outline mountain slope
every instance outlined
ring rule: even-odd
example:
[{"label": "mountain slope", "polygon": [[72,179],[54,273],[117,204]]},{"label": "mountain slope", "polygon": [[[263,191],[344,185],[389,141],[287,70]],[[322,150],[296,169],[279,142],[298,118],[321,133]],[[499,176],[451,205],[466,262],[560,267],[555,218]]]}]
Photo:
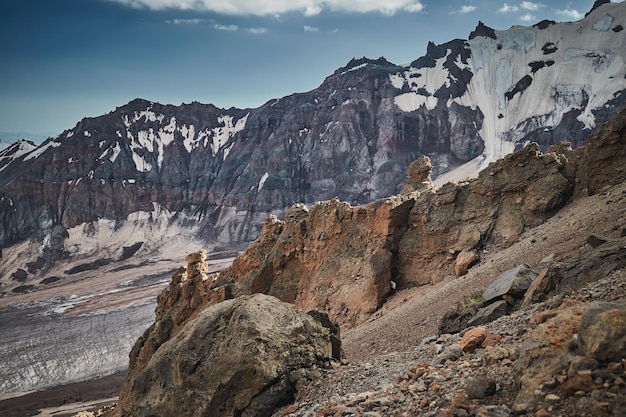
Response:
[{"label": "mountain slope", "polygon": [[[133,212],[156,217],[163,211],[171,212],[170,223],[191,229],[202,241],[229,245],[252,241],[257,236],[268,213],[282,214],[295,202],[311,203],[338,197],[353,204],[362,204],[400,191],[408,164],[423,154],[431,157],[434,177],[472,161],[478,168],[534,140],[545,150],[551,144],[566,139],[576,146],[584,143],[591,128],[609,118],[626,101],[624,72],[626,9],[624,2],[598,5],[584,20],[572,23],[541,22],[535,26],[496,31],[480,24],[467,40],[454,40],[442,45],[430,44],[426,55],[403,67],[384,60],[355,59],[326,79],[316,90],[273,100],[256,109],[222,109],[198,103],[170,106],[137,99],[101,117],[84,119],[75,126],[29,152],[3,160],[0,182],[0,245],[5,253],[15,244],[31,237],[52,251],[59,260],[72,256],[72,244],[61,231],[105,219],[121,226]],[[0,272],[12,274],[18,266],[0,262]],[[50,239],[56,226],[60,239]],[[136,242],[118,242],[119,246]]]}]

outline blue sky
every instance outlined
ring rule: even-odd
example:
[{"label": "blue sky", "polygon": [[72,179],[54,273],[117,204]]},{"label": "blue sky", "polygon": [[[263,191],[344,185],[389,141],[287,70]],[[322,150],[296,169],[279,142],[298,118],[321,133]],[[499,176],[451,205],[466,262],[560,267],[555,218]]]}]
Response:
[{"label": "blue sky", "polygon": [[506,29],[514,25],[531,25],[541,20],[576,21],[592,8],[594,0],[555,1],[435,0],[3,0],[0,6],[0,138],[52,136],[72,127],[82,118],[102,115],[138,97],[166,104],[178,104],[198,101],[224,107],[256,107],[273,98],[314,89],[329,75],[354,57],[385,58],[397,64],[409,63],[425,53],[427,42],[441,43],[457,38],[466,39],[479,20],[496,29]]}]

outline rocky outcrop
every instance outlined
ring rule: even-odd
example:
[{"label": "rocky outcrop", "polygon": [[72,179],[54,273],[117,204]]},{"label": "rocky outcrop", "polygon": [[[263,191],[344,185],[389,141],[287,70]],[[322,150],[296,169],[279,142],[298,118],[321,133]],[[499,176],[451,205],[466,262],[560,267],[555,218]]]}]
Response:
[{"label": "rocky outcrop", "polygon": [[497,247],[506,247],[513,243],[524,230],[542,223],[572,195],[573,183],[562,173],[567,160],[562,154],[550,153],[542,154],[536,144],[531,144],[522,150],[491,164],[474,180],[459,184],[448,183],[436,191],[422,193],[416,200],[409,216],[409,225],[399,244],[397,281],[403,286],[421,285],[441,279],[441,271],[452,274],[455,261],[459,254],[482,249],[488,244]]},{"label": "rocky outcrop", "polygon": [[[182,316],[191,317],[193,311],[226,298],[255,293],[265,293],[294,304],[302,311],[318,309],[327,313],[333,321],[349,326],[362,322],[378,309],[392,290],[436,282],[459,271],[460,264],[465,270],[480,258],[480,251],[509,247],[525,231],[542,223],[571,198],[580,175],[587,172],[588,159],[595,160],[595,152],[560,145],[543,154],[535,143],[491,164],[476,179],[458,184],[448,183],[436,191],[430,179],[430,162],[424,157],[410,165],[404,193],[359,207],[334,199],[313,205],[310,209],[301,204],[293,205],[282,222],[273,215],[268,218],[258,239],[225,270],[215,277],[189,280],[180,284],[174,282],[163,299],[164,311],[187,311]],[[514,306],[532,280],[518,270],[502,277],[502,283],[489,298],[495,300],[501,298]],[[605,135],[594,135],[593,149],[600,151],[615,140],[615,129],[604,128]],[[181,303],[176,301],[186,286],[191,286],[194,299]],[[625,176],[617,172],[613,176],[601,177],[608,185]],[[611,246],[607,243],[596,248],[602,254]],[[616,161],[622,161],[621,152],[611,152]],[[611,159],[606,161],[607,166],[619,165]],[[617,255],[615,267],[619,267],[621,257]]]},{"label": "rocky outcrop", "polygon": [[138,417],[146,416],[270,416],[277,407],[291,403],[296,392],[296,383],[318,367],[328,366],[334,358],[330,331],[311,316],[297,312],[293,306],[266,295],[256,294],[222,302],[202,311],[178,333],[156,351],[142,370],[128,378],[120,396],[118,415]]},{"label": "rocky outcrop", "polygon": [[[458,252],[503,248],[515,242],[522,232],[546,220],[571,197],[588,158],[595,158],[584,149],[574,151],[562,144],[544,155],[534,143],[522,150],[489,165],[476,179],[435,189],[430,181],[428,160],[424,157],[409,168],[406,192],[359,208],[335,199],[319,203],[310,208],[300,204],[292,207],[284,221],[269,216],[259,238],[223,272],[206,276],[206,255],[202,252],[188,256],[188,266],[179,270],[168,287],[160,296],[156,322],[139,340],[131,352],[130,371],[122,394],[121,409],[129,415],[141,415],[140,404],[168,407],[155,399],[189,396],[180,376],[187,374],[187,360],[170,349],[202,337],[191,337],[211,313],[250,299],[252,293],[264,293],[294,304],[297,311],[316,309],[329,315],[321,321],[331,330],[333,321],[349,326],[363,322],[378,308],[392,288],[435,282],[433,278],[422,281],[407,276],[440,277],[443,271],[451,276]],[[575,360],[582,364],[587,356],[598,362],[615,361],[622,351],[622,314],[613,307],[600,309],[593,318],[582,320],[587,304],[564,302],[560,310],[542,312],[527,321],[538,328],[518,351],[498,345],[501,336],[492,335],[480,327],[467,331],[459,341],[439,350],[435,363],[449,363],[482,348],[494,348],[484,355],[487,364],[508,360],[522,377],[514,408],[519,411],[534,409],[540,382],[562,370],[565,363]],[[553,294],[561,295],[623,267],[624,242],[622,238],[603,241],[558,268],[567,272],[554,286],[544,284],[546,297]],[[524,293],[538,292],[536,283],[546,279],[522,265],[502,274],[483,294],[481,304],[491,303],[481,311],[475,307],[469,324],[486,326],[518,305]],[[490,380],[477,379],[470,390],[472,399],[493,395]],[[566,396],[578,386],[578,377],[567,377],[560,388]],[[606,336],[594,323],[601,315],[616,331]],[[596,150],[616,139],[610,128],[609,134],[597,136]],[[602,357],[603,343],[609,338],[615,349],[609,358]],[[329,350],[339,357],[340,350],[328,331]],[[276,405],[283,398],[281,394],[270,398]],[[203,339],[214,340],[215,332]],[[621,153],[614,152],[614,157],[620,161]],[[609,170],[614,162],[606,160]],[[164,407],[160,414],[169,415]]]},{"label": "rocky outcrop", "polygon": [[556,265],[552,265],[545,269],[537,276],[524,296],[523,305],[529,305],[535,302],[542,301],[554,295],[562,295],[580,287],[586,283],[596,281],[606,276],[611,272],[626,267],[626,237],[609,242],[592,249],[587,255]]},{"label": "rocky outcrop", "polygon": [[554,311],[554,316],[544,323],[538,325],[520,348],[520,356],[514,365],[514,369],[521,373],[521,386],[516,398],[513,408],[519,411],[536,409],[537,393],[550,386],[550,380],[554,386],[559,385],[559,394],[553,401],[572,397],[579,392],[590,392],[596,388],[594,380],[612,380],[615,371],[621,370],[621,362],[626,356],[624,337],[626,333],[626,312],[624,303],[612,303],[600,302],[584,303],[573,301],[568,301]]}]

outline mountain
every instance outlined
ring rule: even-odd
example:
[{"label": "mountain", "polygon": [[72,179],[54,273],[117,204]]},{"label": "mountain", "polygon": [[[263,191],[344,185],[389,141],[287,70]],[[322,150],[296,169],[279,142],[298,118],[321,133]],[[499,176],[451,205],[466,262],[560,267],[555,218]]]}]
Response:
[{"label": "mountain", "polygon": [[[455,374],[447,368],[458,365],[457,375],[506,359],[520,372],[510,372],[504,385],[499,378],[507,366],[491,369],[491,394],[471,395],[465,400],[482,399],[495,395],[497,383],[507,393],[497,401],[464,406],[466,410],[489,404],[507,404],[506,412],[474,415],[510,415],[511,408],[535,411],[542,402],[561,406],[561,398],[550,399],[536,390],[559,387],[564,400],[582,389],[578,383],[572,368],[599,370],[584,386],[600,388],[608,377],[596,378],[619,364],[618,373],[624,373],[626,310],[623,273],[626,266],[626,217],[625,212],[626,106],[613,119],[590,135],[587,145],[574,150],[560,143],[543,154],[536,143],[489,164],[475,179],[435,189],[430,177],[430,164],[425,156],[411,166],[405,192],[358,208],[335,199],[309,208],[295,205],[283,221],[269,217],[260,236],[227,269],[208,277],[205,251],[187,256],[188,267],[181,267],[158,298],[155,321],[136,342],[130,354],[129,372],[120,395],[116,416],[175,416],[184,408],[191,416],[279,415],[277,408],[294,403],[289,414],[302,407],[301,401],[311,394],[295,376],[289,362],[268,367],[277,370],[271,378],[260,379],[249,367],[260,356],[276,354],[282,348],[270,346],[264,334],[246,321],[263,314],[249,307],[244,314],[229,313],[232,303],[242,303],[261,293],[295,306],[301,312],[315,312],[342,327],[333,334],[356,334],[388,312],[380,308],[395,293],[408,304],[417,304],[428,291],[440,292],[421,312],[417,319],[405,315],[395,327],[403,329],[394,338],[374,337],[351,346],[351,360],[360,361],[374,345],[373,341],[403,344],[408,348],[387,356],[416,353],[419,343],[409,322],[439,322],[449,329],[453,317],[457,327],[443,333],[458,333],[458,348],[430,350],[429,361],[408,361],[430,369]],[[500,345],[500,352],[470,365],[471,356],[490,333],[482,326],[524,306],[546,301],[549,310],[563,303],[560,310],[548,312],[535,309],[517,323],[520,329],[545,322],[577,302],[563,299],[587,284],[605,280],[614,278],[616,304],[578,304],[578,310],[533,331],[533,335],[515,343],[504,335],[521,336],[508,326],[500,326],[489,347]],[[406,398],[379,403],[380,392],[370,400],[371,408],[396,404],[408,411],[408,402],[420,403],[404,385]],[[569,210],[569,226],[546,233],[548,222],[558,222],[567,203],[579,210]],[[365,380],[379,391],[388,392],[388,381],[376,381],[372,372],[343,378]],[[606,397],[606,407],[622,407],[626,398],[626,388]],[[442,317],[440,308],[452,309],[451,301],[473,293],[480,295]],[[301,351],[302,332],[295,333],[279,346],[294,344],[293,351]],[[438,398],[438,407],[451,407],[451,412],[431,415],[454,415],[455,397]],[[479,383],[451,383],[448,378],[426,380],[461,389]],[[451,345],[452,335],[446,334],[425,342]],[[266,391],[275,392],[283,388],[291,397],[273,395],[268,406]],[[240,342],[230,334],[248,334],[241,348],[228,349]],[[481,261],[483,274],[464,277]],[[272,324],[277,330],[291,327],[296,320]],[[516,267],[499,270],[492,263],[504,261]],[[455,289],[442,298],[440,282]],[[546,379],[561,374],[563,378],[546,388]],[[566,250],[565,235],[574,240],[574,250]],[[330,389],[346,393],[344,384],[330,384]],[[309,415],[335,415],[331,412],[313,410]],[[234,353],[245,352],[235,363],[229,360]],[[422,285],[421,294],[404,291]],[[342,403],[328,396],[321,403]],[[311,370],[309,365],[299,375],[304,378]],[[339,340],[335,359],[341,359]],[[534,272],[527,262],[542,268]],[[510,251],[505,260],[498,253]],[[265,307],[268,317],[275,308]],[[580,319],[588,308],[589,317]],[[290,381],[284,389],[283,378]],[[267,407],[253,407],[260,402]],[[349,408],[355,403],[346,399]]]},{"label": "mountain", "polygon": [[[26,141],[0,152],[0,312],[14,330],[4,346],[37,328],[39,336],[22,357],[7,349],[2,374],[15,376],[2,381],[0,392],[24,391],[122,368],[127,356],[118,354],[153,321],[154,298],[187,253],[206,248],[215,256],[233,257],[237,249],[260,236],[268,215],[284,216],[295,203],[313,204],[326,200],[334,215],[361,217],[368,203],[401,192],[409,164],[425,155],[432,161],[432,177],[476,175],[479,168],[516,149],[547,152],[551,144],[567,139],[576,147],[586,142],[590,131],[615,113],[626,100],[623,29],[626,24],[626,3],[602,3],[578,23],[545,22],[498,32],[480,24],[468,39],[429,46],[426,55],[405,66],[382,59],[354,59],[324,80],[316,90],[273,100],[256,109],[223,109],[200,103],[172,106],[136,99],[101,117],[83,119],[73,128],[34,147]],[[363,247],[373,258],[366,272],[349,263],[340,265],[356,277],[379,272],[378,267],[398,264],[401,288],[430,282],[410,272],[411,268],[435,266],[462,252],[473,260],[465,245],[476,242],[476,234],[495,228],[504,242],[513,241],[523,228],[539,221],[531,209],[557,206],[568,198],[572,165],[564,160],[580,156],[560,149],[558,162],[548,155],[541,160],[566,174],[534,177],[532,196],[549,189],[557,194],[528,201],[529,215],[521,219],[508,200],[504,217],[493,226],[490,215],[471,218],[476,202],[462,215],[476,222],[449,236],[441,225],[445,248],[433,258],[422,256],[419,234],[409,233],[386,253],[370,239],[350,246],[356,256]],[[265,266],[251,281],[260,286],[281,286],[265,279],[283,262],[298,262],[299,247],[284,241],[271,253],[277,264],[250,256],[236,262]],[[382,303],[387,282],[367,299],[350,299],[350,312],[337,303],[333,318],[342,317],[348,323],[357,323]],[[408,203],[393,200],[373,209],[381,221],[375,239],[401,234],[404,223],[388,224],[383,221],[408,215]],[[84,341],[106,333],[116,342],[106,347],[88,345],[99,352],[97,365],[76,354],[86,352]],[[305,207],[296,204],[292,213],[300,223],[292,232],[297,236],[309,222]],[[450,210],[451,201],[465,202],[466,188],[432,203]],[[422,227],[432,229],[445,214],[434,209],[422,215],[433,220]],[[56,367],[47,366],[54,351],[63,352]],[[330,245],[328,232],[313,237]],[[68,323],[80,323],[80,337]],[[347,243],[341,238],[332,242],[335,248]],[[396,258],[403,244],[406,257]],[[536,149],[527,147],[529,141],[538,142]],[[482,187],[483,195],[495,190]],[[267,227],[281,228],[279,221]],[[493,176],[506,184],[508,178]]]},{"label": "mountain", "polygon": [[543,149],[566,138],[576,146],[583,144],[589,131],[612,115],[626,101],[624,72],[626,4],[601,4],[580,22],[568,23],[541,22],[533,26],[497,31],[480,24],[467,40],[454,40],[441,45],[428,44],[427,54],[408,65],[395,65],[384,59],[354,59],[331,75],[315,90],[270,101],[257,109],[223,109],[198,103],[170,106],[137,99],[101,117],[83,119],[74,128],[44,142],[36,149],[7,163],[0,181],[2,201],[14,201],[0,206],[0,245],[4,248],[35,235],[49,236],[53,225],[68,228],[106,218],[122,223],[130,213],[155,211],[156,207],[191,217],[202,239],[223,244],[247,243],[257,237],[264,219],[270,213],[282,213],[295,202],[311,203],[336,197],[358,205],[400,191],[408,163],[425,154],[432,160],[434,177],[474,160],[482,166],[535,140]]}]

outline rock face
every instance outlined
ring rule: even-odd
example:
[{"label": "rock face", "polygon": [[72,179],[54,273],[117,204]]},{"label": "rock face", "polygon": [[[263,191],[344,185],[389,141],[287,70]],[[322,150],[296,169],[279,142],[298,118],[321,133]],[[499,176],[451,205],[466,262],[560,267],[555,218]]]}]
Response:
[{"label": "rock face", "polygon": [[[131,353],[129,375],[121,397],[121,410],[128,415],[141,415],[143,404],[156,407],[170,406],[155,398],[186,395],[180,377],[193,368],[181,352],[187,349],[178,343],[213,339],[214,332],[208,337],[193,337],[205,331],[200,325],[207,317],[231,315],[221,312],[257,293],[264,293],[295,305],[297,311],[319,310],[329,316],[319,321],[332,331],[331,321],[350,326],[363,322],[378,308],[392,289],[434,282],[452,274],[459,253],[506,247],[516,241],[523,231],[546,220],[571,197],[588,193],[589,159],[596,158],[594,151],[562,145],[552,147],[549,153],[542,153],[536,143],[491,164],[475,179],[434,189],[428,174],[429,161],[423,158],[409,168],[407,192],[357,208],[335,199],[319,203],[309,208],[298,203],[290,209],[284,221],[269,216],[258,239],[223,272],[206,276],[206,253],[190,254],[187,267],[179,270],[166,290],[159,296],[156,321],[136,343]],[[520,392],[519,402],[534,396],[536,382],[569,360],[570,341],[579,327],[587,354],[595,355],[592,341],[601,338],[592,324],[587,334],[579,325],[585,309],[573,307],[557,320],[555,314],[531,322],[540,323],[536,336],[530,338],[516,366],[529,378]],[[624,242],[617,238],[589,250],[590,257],[573,260],[571,269],[581,280],[575,288],[593,279],[583,273],[596,269],[605,274],[623,267]],[[493,303],[487,308],[506,311],[511,300],[515,305],[531,279],[525,266],[502,275],[487,293]],[[607,143],[624,141],[623,122],[606,125],[594,140],[592,149],[602,152]],[[460,358],[464,350],[460,343],[450,346],[436,358],[439,363]],[[607,166],[617,166],[625,158],[619,151],[605,160]],[[330,355],[338,356],[337,340],[328,331]],[[499,351],[489,355],[491,362],[511,356],[510,352]],[[611,185],[617,178],[598,175]],[[233,410],[230,400],[220,400],[229,410]],[[625,120],[623,108],[615,120]],[[621,334],[610,334],[612,340],[620,340]],[[622,181],[626,180],[626,174],[615,171]],[[170,386],[166,381],[169,377],[176,381]],[[603,260],[599,263],[592,260],[595,255]],[[158,411],[157,415],[168,415],[169,411]],[[270,398],[280,402],[281,394]],[[567,286],[567,279],[556,283]],[[621,342],[614,344],[621,353]],[[600,180],[595,187],[604,188]],[[551,337],[554,344],[544,342]],[[541,274],[532,283],[540,282]]]},{"label": "rock face", "polygon": [[223,302],[202,311],[171,339],[157,350],[143,369],[128,379],[120,396],[119,415],[137,417],[146,416],[270,416],[276,407],[293,402],[297,378],[315,367],[327,365],[333,359],[331,333],[311,316],[299,313],[290,305],[269,296],[257,294]]},{"label": "rock face", "polygon": [[[336,197],[358,206],[400,191],[408,165],[422,155],[430,156],[434,177],[481,156],[481,167],[534,141],[544,153],[553,144],[567,138],[575,147],[584,143],[590,130],[611,117],[626,100],[626,80],[622,74],[625,52],[622,34],[612,30],[626,23],[626,6],[622,3],[599,4],[582,22],[518,27],[498,32],[481,25],[465,40],[455,40],[441,45],[429,44],[426,55],[403,67],[383,59],[354,59],[331,75],[315,90],[273,100],[256,109],[222,109],[198,103],[170,106],[137,99],[101,117],[83,119],[73,128],[33,149],[24,148],[0,151],[0,245],[3,249],[31,237],[47,245],[53,226],[68,228],[102,219],[126,222],[130,213],[145,213],[151,217],[160,209],[192,219],[184,223],[208,241],[229,244],[249,242],[257,238],[268,213],[283,215],[294,202],[309,204]],[[543,188],[561,190],[567,186],[563,179],[551,175],[533,185],[535,192]],[[528,209],[538,210],[558,203],[559,194],[525,202]],[[594,162],[589,161],[587,187],[595,191]]]},{"label": "rock face", "polygon": [[[436,282],[455,273],[462,253],[473,253],[475,257],[487,246],[494,249],[507,247],[516,241],[523,231],[542,223],[576,193],[575,187],[588,179],[587,158],[595,158],[584,147],[576,150],[561,145],[544,154],[535,143],[490,165],[476,179],[459,184],[449,183],[435,191],[427,173],[429,165],[426,158],[410,166],[408,178],[407,192],[363,206],[355,207],[335,199],[316,204],[310,208],[300,204],[293,205],[282,222],[272,215],[268,218],[258,239],[225,270],[215,277],[189,280],[168,289],[165,304],[174,306],[173,312],[185,309],[190,311],[229,297],[255,293],[265,293],[294,304],[302,311],[318,309],[327,313],[333,321],[349,326],[365,321],[382,304],[393,288],[404,288]],[[523,267],[502,277],[488,298],[502,297],[513,303],[522,296],[535,274]],[[598,256],[614,258],[613,270],[623,264],[619,243],[607,243],[596,248]],[[597,136],[596,148],[601,152],[605,141],[614,141],[614,133],[621,125],[614,124],[605,136]],[[176,301],[184,291],[195,295],[183,304]],[[594,261],[588,261],[584,270],[593,272]],[[619,151],[612,154],[617,161],[624,161]],[[604,178],[609,184],[616,180],[615,176]],[[578,279],[584,279],[585,274],[578,274]],[[626,108],[616,118],[623,117]]]}]

